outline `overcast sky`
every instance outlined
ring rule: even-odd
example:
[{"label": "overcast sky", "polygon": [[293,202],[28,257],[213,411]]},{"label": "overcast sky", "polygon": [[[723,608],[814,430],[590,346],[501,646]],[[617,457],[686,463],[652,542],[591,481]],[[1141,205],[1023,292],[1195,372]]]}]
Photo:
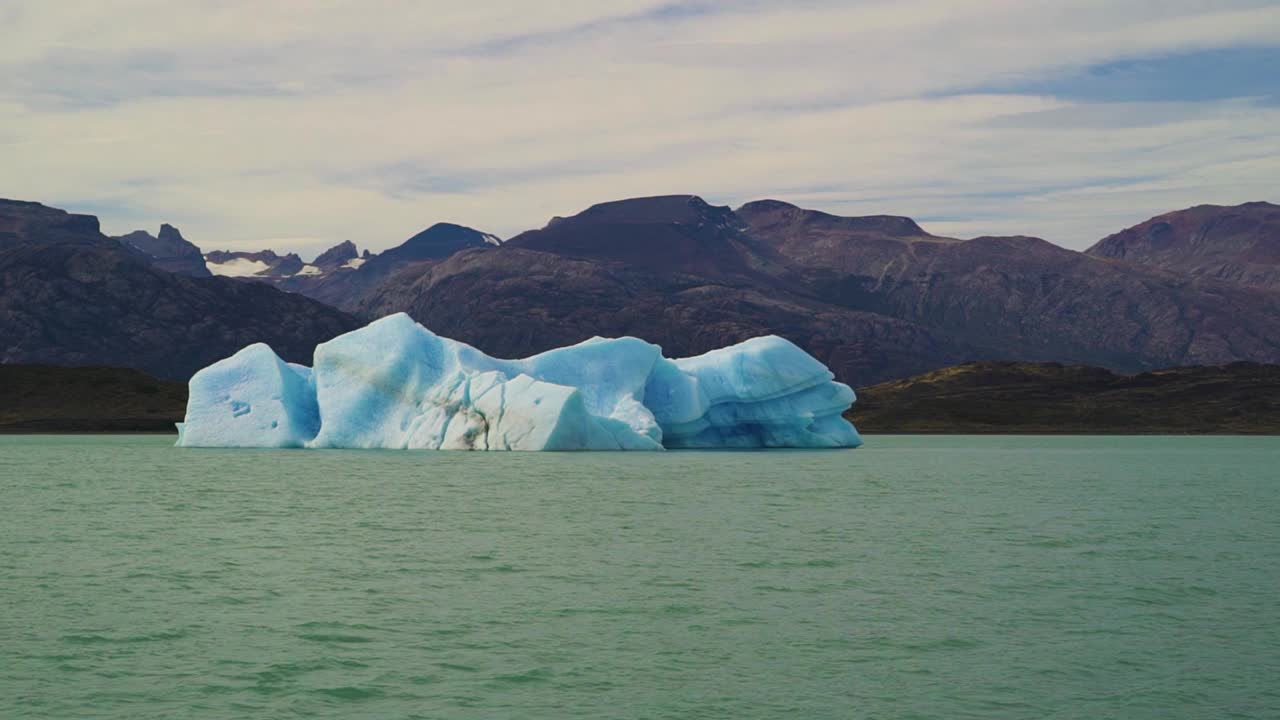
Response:
[{"label": "overcast sky", "polygon": [[718,205],[769,197],[841,214],[903,213],[939,235],[1032,234],[1076,249],[1157,213],[1201,203],[1280,201],[1280,2],[1149,0],[972,0],[664,2],[657,0],[263,2],[243,0],[116,0],[108,2],[0,1],[0,195],[97,214],[110,235],[171,222],[202,248],[294,250],[307,257],[345,238],[378,251],[437,221],[459,222],[506,237],[601,201],[643,195],[693,192]]}]

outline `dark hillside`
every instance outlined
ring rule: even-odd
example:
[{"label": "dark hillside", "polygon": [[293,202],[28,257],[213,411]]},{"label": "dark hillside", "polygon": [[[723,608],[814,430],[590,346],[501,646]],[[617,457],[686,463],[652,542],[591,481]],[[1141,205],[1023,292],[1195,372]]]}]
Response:
[{"label": "dark hillside", "polygon": [[848,416],[864,433],[950,433],[1191,434],[1280,434],[1280,366],[1247,363],[1167,369],[1130,376],[1118,375],[1102,368],[1045,363],[974,362],[858,389],[858,399]]},{"label": "dark hillside", "polygon": [[174,423],[183,419],[187,397],[187,386],[183,383],[156,379],[138,370],[106,367],[86,367],[74,368],[38,365],[0,365],[0,432],[175,432]]}]

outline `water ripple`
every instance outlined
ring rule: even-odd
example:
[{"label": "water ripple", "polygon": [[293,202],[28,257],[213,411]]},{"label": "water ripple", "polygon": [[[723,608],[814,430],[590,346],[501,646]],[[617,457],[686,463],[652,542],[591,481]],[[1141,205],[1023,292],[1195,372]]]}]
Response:
[{"label": "water ripple", "polygon": [[1265,438],[874,438],[856,453],[472,454],[174,450],[166,437],[0,437],[0,644],[0,719],[239,717],[567,718],[1053,718],[1280,717],[1280,693],[1273,680],[1280,652],[1274,578],[1280,577],[1280,484],[1273,481],[1280,440]]}]

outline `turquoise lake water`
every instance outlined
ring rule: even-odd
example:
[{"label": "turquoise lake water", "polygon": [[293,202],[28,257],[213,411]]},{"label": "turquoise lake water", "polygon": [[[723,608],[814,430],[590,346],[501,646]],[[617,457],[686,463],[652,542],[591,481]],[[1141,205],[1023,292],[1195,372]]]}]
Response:
[{"label": "turquoise lake water", "polygon": [[860,451],[613,454],[501,454],[173,449],[169,437],[0,437],[0,718],[1098,718],[1280,718],[1280,438],[871,437]]}]

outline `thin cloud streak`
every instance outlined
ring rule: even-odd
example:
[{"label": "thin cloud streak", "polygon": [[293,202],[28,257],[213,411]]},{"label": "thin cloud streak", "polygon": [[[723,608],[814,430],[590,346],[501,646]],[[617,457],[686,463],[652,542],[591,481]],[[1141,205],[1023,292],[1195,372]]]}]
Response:
[{"label": "thin cloud streak", "polygon": [[[1104,64],[1231,48],[1266,47],[1280,36],[1280,8],[1273,3],[1174,1],[1010,3],[1001,0],[777,3],[565,2],[535,14],[517,2],[484,3],[482,8],[395,0],[313,6],[133,0],[74,11],[58,3],[16,3],[0,36],[0,196],[95,208],[113,234],[170,221],[201,247],[243,249],[297,250],[308,256],[346,238],[376,250],[395,244],[434,221],[454,221],[507,236],[601,201],[637,195],[690,191],[727,205],[770,196],[844,213],[896,213],[924,218],[927,229],[950,235],[1035,234],[1074,248],[1157,213],[1192,204],[1268,199],[1280,174],[1280,107],[1266,99],[1188,92],[1198,103],[1054,93],[1055,83]],[[1267,81],[1254,78],[1246,88],[1265,91]],[[1188,80],[1214,82],[1211,72]]]}]

